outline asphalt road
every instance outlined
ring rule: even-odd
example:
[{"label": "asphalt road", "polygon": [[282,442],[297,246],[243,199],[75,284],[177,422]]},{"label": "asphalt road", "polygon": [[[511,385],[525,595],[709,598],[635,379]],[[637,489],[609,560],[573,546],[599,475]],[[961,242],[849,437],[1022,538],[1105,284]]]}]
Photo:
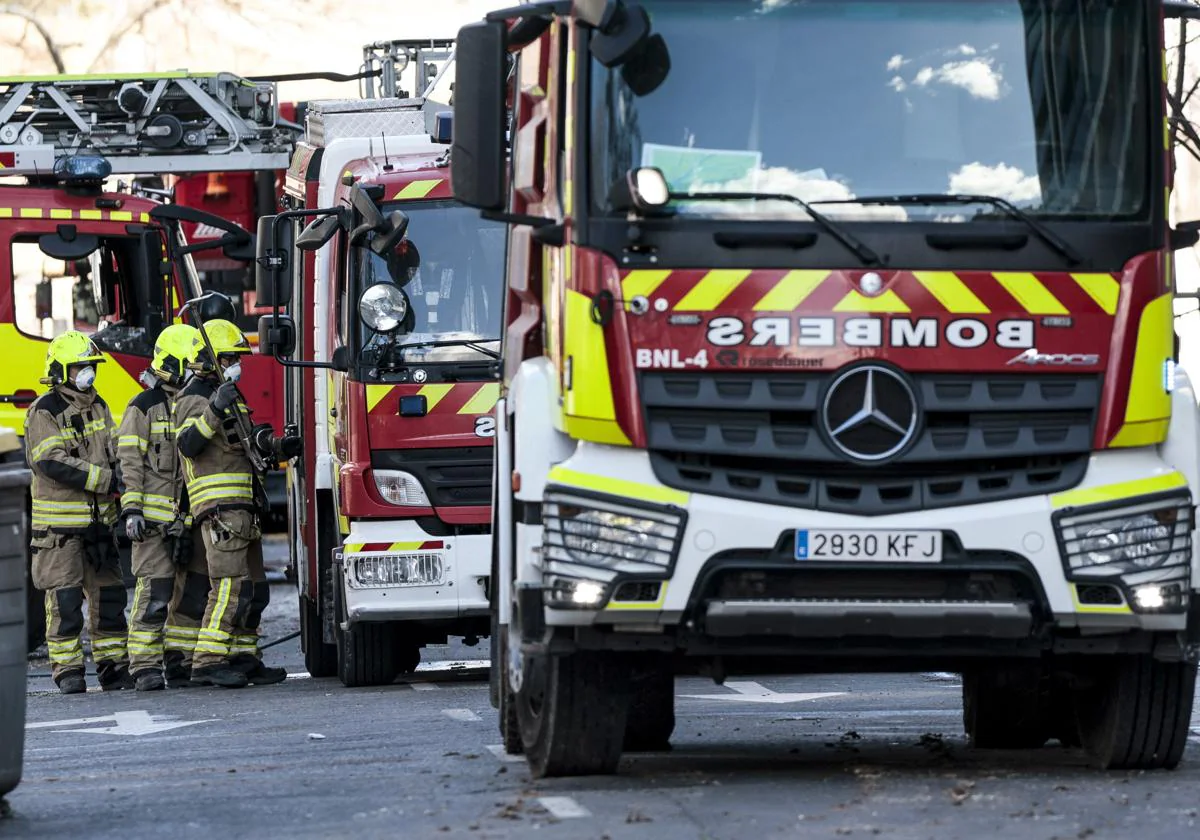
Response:
[{"label": "asphalt road", "polygon": [[[523,762],[499,754],[496,717],[488,702],[485,672],[453,664],[487,658],[487,645],[430,649],[416,679],[384,688],[347,690],[335,680],[307,678],[294,640],[270,649],[268,660],[286,665],[294,677],[281,685],[240,690],[194,689],[146,694],[128,692],[59,697],[41,667],[30,670],[25,780],[10,797],[13,816],[0,824],[2,838],[341,838],[742,838],[847,837],[932,838],[1183,838],[1200,836],[1200,726],[1179,771],[1157,773],[1099,773],[1088,768],[1080,752],[1053,747],[1034,752],[980,752],[967,749],[961,731],[960,684],[949,675],[766,678],[716,685],[700,679],[677,680],[677,725],[671,753],[626,755],[616,777],[532,781]],[[278,639],[295,628],[293,587],[276,583],[266,633]]]}]

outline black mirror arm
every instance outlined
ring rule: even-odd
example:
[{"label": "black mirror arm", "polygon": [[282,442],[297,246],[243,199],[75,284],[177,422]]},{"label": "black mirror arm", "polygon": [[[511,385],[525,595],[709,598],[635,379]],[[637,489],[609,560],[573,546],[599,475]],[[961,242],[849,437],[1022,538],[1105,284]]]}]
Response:
[{"label": "black mirror arm", "polygon": [[[334,211],[326,209],[313,209],[309,210],[292,210],[283,212],[275,216],[271,223],[270,242],[272,246],[278,241],[278,227],[282,220],[286,220],[289,224],[291,219],[327,215]],[[306,368],[332,368],[327,363],[288,359],[282,357],[277,347],[272,356],[282,365],[287,367]],[[272,324],[273,328],[278,327],[280,315],[278,275],[273,277],[273,289]]]}]

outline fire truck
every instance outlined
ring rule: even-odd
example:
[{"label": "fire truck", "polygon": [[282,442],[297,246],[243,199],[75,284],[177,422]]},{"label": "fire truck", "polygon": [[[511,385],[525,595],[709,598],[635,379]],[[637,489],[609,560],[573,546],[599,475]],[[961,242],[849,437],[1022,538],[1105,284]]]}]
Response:
[{"label": "fire truck", "polygon": [[[125,404],[139,391],[158,331],[174,321],[182,301],[203,292],[191,255],[215,248],[225,260],[253,260],[253,236],[227,221],[193,209],[167,205],[147,195],[111,189],[111,176],[285,168],[296,133],[278,122],[275,86],[230,75],[178,73],[152,75],[16,77],[0,80],[0,175],[16,177],[0,186],[0,342],[6,353],[0,377],[0,425],[23,433],[25,411],[39,393],[47,341],[69,328],[90,333],[108,360],[96,383],[118,423]],[[247,361],[241,386],[259,422],[274,422],[272,372],[279,365],[261,354]],[[214,226],[222,235],[199,245],[189,245],[180,228],[183,221]],[[31,618],[42,614],[37,592],[29,587]],[[40,644],[42,628],[33,620],[30,630],[30,647]]]},{"label": "fire truck", "polygon": [[[451,41],[417,44],[413,64],[424,70],[439,49],[446,61],[421,96],[308,102],[305,132],[286,177],[286,212],[260,221],[258,301],[281,306],[260,325],[260,347],[276,353],[289,369],[286,390],[289,420],[302,428],[306,452],[289,473],[289,533],[300,585],[301,640],[307,669],[314,676],[338,676],[346,686],[383,685],[418,666],[421,647],[461,635],[472,645],[488,633],[492,452],[505,228],[452,200],[448,174],[449,113],[439,91],[449,84]],[[298,236],[299,222],[312,222]]]},{"label": "fire truck", "polygon": [[[1155,2],[1029,4],[1011,0],[812,3],[578,0],[533,3],[495,12],[458,32],[451,179],[455,198],[510,226],[502,388],[496,407],[493,693],[507,750],[524,753],[535,777],[615,772],[623,749],[666,745],[674,723],[672,676],[897,671],[962,672],[965,730],[975,748],[1038,748],[1052,739],[1085,749],[1100,768],[1174,768],[1186,747],[1200,645],[1200,559],[1193,540],[1199,428],[1195,389],[1177,363],[1172,318],[1172,253],[1195,244],[1200,224],[1168,222],[1173,167],[1162,18],[1197,12],[1194,6]],[[515,106],[508,120],[504,68],[515,61]]]}]

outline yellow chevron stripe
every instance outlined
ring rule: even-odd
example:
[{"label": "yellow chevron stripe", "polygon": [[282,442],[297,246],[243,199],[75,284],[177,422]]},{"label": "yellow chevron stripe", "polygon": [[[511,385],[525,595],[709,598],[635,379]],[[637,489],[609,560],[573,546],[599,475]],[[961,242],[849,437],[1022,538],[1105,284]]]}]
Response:
[{"label": "yellow chevron stripe", "polygon": [[431,192],[441,183],[443,179],[431,179],[429,180],[415,180],[406,185],[393,196],[393,200],[412,199],[418,199],[425,198]]},{"label": "yellow chevron stripe", "polygon": [[953,314],[989,314],[990,310],[967,286],[957,275],[951,272],[913,272],[916,278],[928,292],[936,298],[947,311]]},{"label": "yellow chevron stripe", "polygon": [[[417,541],[415,542],[399,542],[393,543],[389,546],[389,550],[394,551],[412,551],[421,549],[425,541]],[[436,549],[426,549],[429,550],[438,550]]]},{"label": "yellow chevron stripe", "polygon": [[820,286],[830,275],[829,271],[809,270],[794,270],[789,272],[753,306],[755,311],[792,311],[798,308],[808,296]]},{"label": "yellow chevron stripe", "polygon": [[454,384],[426,384],[419,390],[418,395],[422,395],[426,397],[427,401],[427,412],[433,412],[436,407],[449,393],[454,388]]},{"label": "yellow chevron stripe", "polygon": [[1120,284],[1114,277],[1108,274],[1072,274],[1072,278],[1107,314],[1111,315],[1115,314],[1120,294]]},{"label": "yellow chevron stripe", "polygon": [[678,311],[712,311],[724,301],[750,274],[749,270],[714,269],[708,272],[697,284],[674,308]]},{"label": "yellow chevron stripe", "polygon": [[484,383],[457,413],[464,415],[480,415],[490,413],[498,401],[499,389],[499,383]]},{"label": "yellow chevron stripe", "polygon": [[1053,295],[1035,275],[1027,273],[995,273],[994,276],[1030,315],[1065,315],[1071,313]]},{"label": "yellow chevron stripe", "polygon": [[650,297],[667,278],[671,274],[671,270],[632,270],[622,281],[622,295],[626,302],[638,296]]},{"label": "yellow chevron stripe", "polygon": [[392,391],[395,386],[389,385],[366,385],[366,393],[368,413],[374,410],[381,401]]},{"label": "yellow chevron stripe", "polygon": [[857,290],[852,290],[834,307],[834,311],[841,312],[898,313],[907,313],[911,311],[908,306],[893,290],[889,290],[874,298],[863,295]]}]

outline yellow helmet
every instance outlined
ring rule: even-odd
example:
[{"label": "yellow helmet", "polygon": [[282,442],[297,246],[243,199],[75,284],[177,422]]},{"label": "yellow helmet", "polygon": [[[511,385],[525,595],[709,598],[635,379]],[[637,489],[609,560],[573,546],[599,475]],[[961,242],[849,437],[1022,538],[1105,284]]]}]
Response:
[{"label": "yellow helmet", "polygon": [[[250,354],[252,349],[246,337],[236,325],[226,319],[215,319],[204,323],[204,330],[217,357],[228,354]],[[207,373],[215,371],[215,360],[209,354],[202,334],[197,328],[192,344],[192,351],[189,362],[189,367],[199,372]]]},{"label": "yellow helmet", "polygon": [[195,340],[199,338],[198,329],[189,325],[180,323],[166,327],[160,334],[155,344],[150,369],[153,375],[168,384],[177,387],[181,386],[184,381],[186,368],[191,360]]},{"label": "yellow helmet", "polygon": [[48,346],[45,365],[45,376],[42,383],[56,385],[64,383],[67,379],[66,374],[69,366],[102,363],[105,359],[89,336],[73,330],[64,333],[52,340]]}]

